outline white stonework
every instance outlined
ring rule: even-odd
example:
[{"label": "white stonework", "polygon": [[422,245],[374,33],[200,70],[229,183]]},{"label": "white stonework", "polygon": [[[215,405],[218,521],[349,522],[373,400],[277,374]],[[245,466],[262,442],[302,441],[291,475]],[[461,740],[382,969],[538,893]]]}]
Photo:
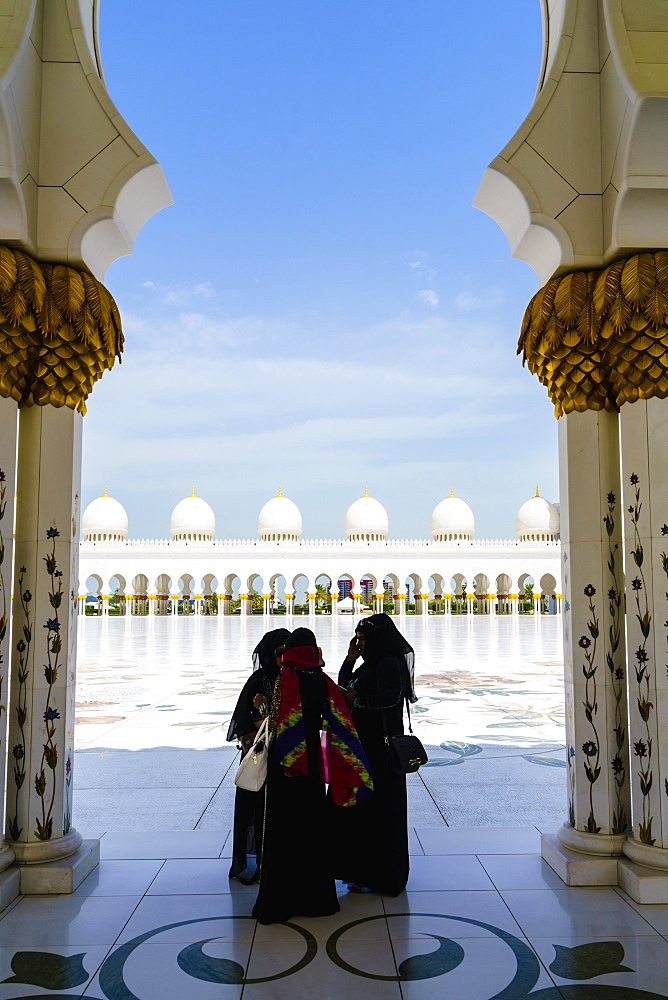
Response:
[{"label": "white stonework", "polygon": [[[216,591],[220,613],[229,613],[233,588],[242,595],[243,611],[250,611],[245,595],[261,591],[270,611],[280,577],[288,601],[302,576],[310,601],[315,602],[316,583],[329,578],[328,592],[338,595],[338,580],[350,579],[353,608],[358,611],[363,579],[371,581],[374,594],[381,600],[385,589],[392,589],[397,614],[404,610],[407,591],[416,605],[416,613],[426,613],[429,598],[436,599],[442,612],[447,602],[475,598],[477,613],[518,611],[526,582],[533,583],[534,598],[545,597],[552,612],[561,609],[560,547],[557,533],[538,541],[521,539],[473,540],[473,514],[465,502],[451,497],[438,506],[457,504],[457,510],[439,521],[452,529],[449,540],[423,539],[388,540],[387,514],[380,503],[367,495],[354,502],[345,519],[347,539],[301,539],[301,514],[294,503],[281,495],[270,500],[261,510],[258,523],[259,539],[213,539],[214,515],[208,503],[191,496],[177,506],[175,513],[194,500],[210,513],[201,518],[199,507],[188,521],[181,523],[178,539],[121,539],[102,523],[93,537],[85,537],[81,547],[79,596],[83,604],[87,595],[99,598],[104,612],[112,591],[118,588],[122,611],[145,614],[147,602],[156,613],[167,613],[166,599],[194,601],[196,610],[203,610],[202,600]],[[90,592],[86,584],[92,577],[95,585]],[[175,536],[175,517],[173,513],[171,534]],[[342,601],[339,610],[347,610]]]},{"label": "white stonework", "polygon": [[[666,315],[645,317],[648,266],[665,257],[668,200],[668,6],[664,0],[557,0],[544,5],[544,58],[533,106],[518,131],[485,171],[475,204],[494,218],[506,234],[512,253],[532,265],[543,287],[522,330],[530,332],[539,313],[552,316],[548,287],[554,289],[555,310],[568,326],[568,334],[554,325],[533,344],[545,363],[542,369],[526,353],[533,370],[553,373],[552,396],[559,417],[564,575],[564,637],[569,778],[567,824],[544,843],[543,856],[569,884],[620,884],[639,902],[668,902],[668,753],[662,739],[668,725],[668,682],[666,678],[666,587],[668,580],[668,474],[666,386],[653,358],[666,354],[647,337],[638,342],[636,368],[627,365],[627,347],[636,329],[666,330]],[[599,320],[610,290],[608,264],[622,272],[630,300],[614,298],[619,311],[599,336]],[[571,346],[582,354],[569,375],[560,366]],[[595,382],[604,392],[579,384],[600,358]],[[614,361],[604,359],[599,348],[604,338],[617,350]],[[524,511],[525,534],[530,537],[534,511]],[[580,302],[572,291],[594,281]],[[623,854],[631,860],[601,861],[601,856]],[[576,307],[579,326],[575,332],[570,311]],[[666,291],[659,288],[658,300],[663,306]]]}]

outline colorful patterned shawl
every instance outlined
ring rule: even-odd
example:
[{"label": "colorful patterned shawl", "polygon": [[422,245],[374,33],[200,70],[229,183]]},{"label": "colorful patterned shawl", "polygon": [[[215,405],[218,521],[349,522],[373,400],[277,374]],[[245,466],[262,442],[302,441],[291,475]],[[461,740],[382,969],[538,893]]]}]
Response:
[{"label": "colorful patterned shawl", "polygon": [[[373,784],[366,755],[358,736],[347,705],[338,686],[325,674],[327,693],[323,707],[323,729],[320,750],[320,770],[323,781],[329,785],[329,792],[335,804],[343,806],[356,805],[373,791]],[[289,777],[307,775],[308,763],[303,714],[297,670],[321,670],[319,649],[315,645],[288,649],[283,655],[283,664],[274,697],[276,714],[274,747],[277,759]]]}]

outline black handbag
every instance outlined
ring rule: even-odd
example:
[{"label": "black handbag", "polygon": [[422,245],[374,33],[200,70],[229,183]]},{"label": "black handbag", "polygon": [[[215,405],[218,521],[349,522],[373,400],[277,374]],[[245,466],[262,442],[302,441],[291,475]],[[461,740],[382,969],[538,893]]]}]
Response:
[{"label": "black handbag", "polygon": [[385,715],[383,711],[383,723],[385,731],[385,742],[389,751],[392,767],[396,774],[407,774],[415,772],[428,761],[428,756],[419,738],[413,734],[410,711],[410,704],[406,698],[406,705],[409,723],[409,734],[403,735],[390,736],[387,732]]}]

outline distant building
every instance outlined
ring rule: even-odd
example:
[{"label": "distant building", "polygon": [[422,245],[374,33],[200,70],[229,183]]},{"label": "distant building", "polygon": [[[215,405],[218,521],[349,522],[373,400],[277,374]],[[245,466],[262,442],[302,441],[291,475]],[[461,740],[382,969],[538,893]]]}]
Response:
[{"label": "distant building", "polygon": [[175,506],[170,523],[171,539],[128,539],[128,518],[123,506],[106,492],[87,506],[82,519],[83,540],[80,555],[80,605],[93,604],[103,613],[111,606],[124,614],[211,613],[252,613],[252,594],[261,593],[267,614],[284,605],[288,614],[292,613],[296,593],[303,594],[311,612],[316,610],[316,585],[326,586],[335,613],[339,601],[351,599],[355,613],[371,602],[379,612],[384,609],[384,593],[389,590],[395,615],[405,614],[408,592],[414,613],[520,613],[527,610],[558,611],[561,603],[559,509],[537,494],[521,506],[516,519],[516,537],[499,540],[474,540],[475,523],[472,509],[452,492],[432,512],[430,539],[390,540],[387,510],[366,492],[347,509],[342,540],[302,539],[302,514],[293,502],[279,493],[261,508],[256,539],[216,539],[215,511],[194,491]]}]

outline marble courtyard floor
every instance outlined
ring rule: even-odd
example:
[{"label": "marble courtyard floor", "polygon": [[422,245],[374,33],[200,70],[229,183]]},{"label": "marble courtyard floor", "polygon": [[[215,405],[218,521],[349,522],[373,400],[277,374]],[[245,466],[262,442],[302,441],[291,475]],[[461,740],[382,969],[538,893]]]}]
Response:
[{"label": "marble courtyard floor", "polygon": [[[285,925],[258,926],[250,915],[256,890],[227,880],[235,753],[220,733],[246,672],[250,652],[263,628],[262,620],[88,620],[81,623],[79,666],[75,823],[85,836],[100,836],[102,863],[71,896],[21,897],[0,918],[0,998],[93,997],[103,1000],[158,1000],[346,998],[489,1000],[635,1000],[668,997],[668,906],[635,904],[618,888],[567,888],[540,858],[540,830],[553,832],[563,819],[565,777],[559,619],[408,619],[404,630],[417,649],[418,702],[415,728],[430,752],[430,764],[409,780],[411,874],[406,892],[397,898],[351,895],[341,886],[341,913],[327,919],[296,918]],[[314,623],[330,667],[342,659],[352,622],[317,618]]]}]

